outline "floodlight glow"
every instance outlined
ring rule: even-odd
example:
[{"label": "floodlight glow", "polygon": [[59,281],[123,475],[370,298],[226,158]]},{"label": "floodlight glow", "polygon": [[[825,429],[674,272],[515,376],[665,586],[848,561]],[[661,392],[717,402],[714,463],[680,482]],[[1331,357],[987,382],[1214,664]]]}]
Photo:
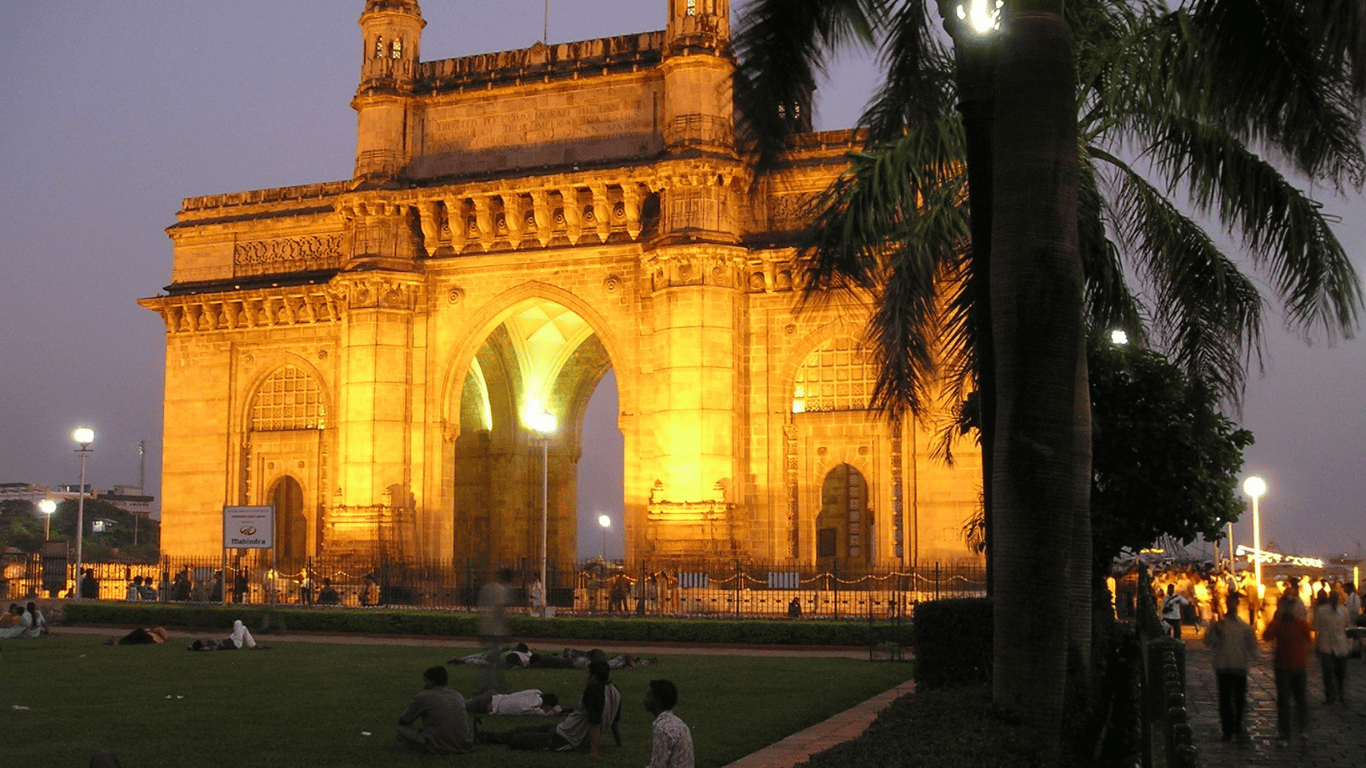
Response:
[{"label": "floodlight glow", "polygon": [[956,10],[959,19],[967,22],[969,28],[977,35],[984,36],[1000,29],[1000,15],[1004,4],[1003,0],[970,0],[969,6],[959,5]]},{"label": "floodlight glow", "polygon": [[607,515],[599,515],[598,521],[601,526],[606,529],[611,527],[611,518]]},{"label": "floodlight glow", "polygon": [[55,501],[51,499],[44,499],[38,503],[38,508],[42,513],[50,515],[56,511],[57,505]]},{"label": "floodlight glow", "polygon": [[1255,499],[1265,494],[1267,487],[1265,481],[1258,476],[1253,475],[1247,478],[1243,484],[1243,489],[1247,494]]},{"label": "floodlight glow", "polygon": [[1111,332],[1111,340],[1113,344],[1120,346],[1127,345],[1128,341],[1127,332],[1117,329]]},{"label": "floodlight glow", "polygon": [[555,433],[558,426],[558,422],[555,416],[548,411],[543,411],[539,414],[534,416],[531,420],[531,425],[532,429],[542,436],[547,437]]},{"label": "floodlight glow", "polygon": [[90,428],[82,427],[76,429],[73,433],[73,439],[79,444],[86,446],[93,442],[94,438],[94,432]]}]

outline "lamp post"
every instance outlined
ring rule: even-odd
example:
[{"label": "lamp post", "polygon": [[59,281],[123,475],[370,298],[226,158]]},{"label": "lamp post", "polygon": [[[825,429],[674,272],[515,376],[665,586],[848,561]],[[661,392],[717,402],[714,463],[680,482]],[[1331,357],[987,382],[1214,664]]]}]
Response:
[{"label": "lamp post", "polygon": [[548,444],[557,428],[557,419],[548,411],[544,411],[535,421],[532,428],[542,444],[543,462],[543,483],[541,527],[540,576],[543,593],[549,595],[549,586],[547,582],[548,524]]},{"label": "lamp post", "polygon": [[[967,289],[973,297],[974,315],[972,322],[977,351],[977,378],[980,436],[983,482],[989,488],[994,469],[994,427],[996,410],[995,359],[990,304],[991,237],[993,217],[994,91],[997,50],[995,34],[1000,28],[1001,0],[939,0],[939,10],[944,28],[953,40],[958,94],[957,111],[962,115],[968,183],[972,268],[969,272]],[[990,492],[983,496],[984,531],[988,595],[993,590],[994,548],[993,506]]]},{"label": "lamp post", "polygon": [[53,499],[46,498],[38,503],[39,510],[45,515],[45,533],[44,542],[50,541],[50,529],[51,515],[55,512],[57,505]]},{"label": "lamp post", "polygon": [[1243,484],[1243,491],[1252,497],[1253,507],[1254,549],[1256,583],[1260,591],[1262,583],[1262,560],[1260,526],[1259,499],[1266,492],[1267,488],[1265,481],[1257,475],[1247,477]]},{"label": "lamp post", "polygon": [[607,532],[611,525],[611,519],[608,515],[604,514],[599,516],[598,521],[602,529],[602,539],[603,545],[602,554],[602,558],[605,564],[606,562],[606,538]]},{"label": "lamp post", "polygon": [[86,427],[80,427],[73,432],[73,438],[80,446],[76,451],[80,456],[81,461],[80,484],[78,490],[77,544],[76,551],[75,571],[76,599],[80,597],[81,571],[83,548],[83,509],[85,494],[85,484],[86,462],[88,455],[91,451],[89,447],[94,439],[94,431]]}]

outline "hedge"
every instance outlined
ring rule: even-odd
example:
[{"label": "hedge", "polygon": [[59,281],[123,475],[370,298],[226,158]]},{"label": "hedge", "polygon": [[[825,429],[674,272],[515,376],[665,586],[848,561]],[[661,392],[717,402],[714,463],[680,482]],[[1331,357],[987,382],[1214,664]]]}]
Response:
[{"label": "hedge", "polygon": [[991,600],[984,598],[943,600],[921,603],[915,609],[915,652],[917,663],[915,671],[917,688],[933,688],[974,685],[991,681],[992,635],[993,622]]},{"label": "hedge", "polygon": [[[350,633],[471,637],[478,635],[479,614],[462,612],[372,609],[271,608],[264,606],[114,603],[81,601],[66,604],[63,623],[127,626],[162,626],[195,629],[229,629],[238,618],[250,628],[344,634]],[[869,646],[871,629],[866,621],[719,620],[640,618],[531,617],[515,615],[508,617],[512,635],[519,639],[606,640],[628,642],[682,642],[686,643],[824,646]],[[901,624],[899,642],[910,645],[911,625]],[[891,626],[878,625],[878,642],[887,642]]]}]

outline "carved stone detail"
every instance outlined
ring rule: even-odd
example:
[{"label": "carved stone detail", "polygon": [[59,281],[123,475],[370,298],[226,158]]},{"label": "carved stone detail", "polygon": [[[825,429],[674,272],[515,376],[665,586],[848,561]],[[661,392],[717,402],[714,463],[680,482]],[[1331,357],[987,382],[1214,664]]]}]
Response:
[{"label": "carved stone detail", "polygon": [[342,234],[333,234],[246,241],[235,243],[233,258],[235,277],[318,270],[339,269],[341,262],[341,251]]}]

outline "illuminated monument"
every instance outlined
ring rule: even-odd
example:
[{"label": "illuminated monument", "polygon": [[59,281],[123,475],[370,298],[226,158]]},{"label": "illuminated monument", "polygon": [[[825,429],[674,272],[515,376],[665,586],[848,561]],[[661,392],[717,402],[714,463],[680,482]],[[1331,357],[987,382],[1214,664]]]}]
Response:
[{"label": "illuminated monument", "polygon": [[170,229],[175,256],[169,292],[140,302],[163,317],[167,331],[162,540],[166,555],[218,555],[223,505],[276,505],[278,557],[287,562],[318,555],[356,553],[508,565],[540,558],[542,455],[532,420],[548,410],[561,425],[549,442],[549,558],[564,568],[574,561],[582,419],[589,396],[609,368],[617,375],[623,444],[626,560],[708,557],[880,565],[969,558],[959,530],[979,502],[980,465],[973,445],[959,446],[957,467],[947,468],[929,455],[935,429],[908,423],[895,428],[866,408],[874,376],[859,345],[868,310],[845,299],[797,313],[791,261],[804,207],[838,173],[855,142],[852,132],[804,134],[781,169],[760,176],[734,151],[728,0],[668,0],[665,31],[435,61],[419,59],[423,21],[417,0],[368,0],[360,20],[364,40],[354,179],[187,199]]}]

